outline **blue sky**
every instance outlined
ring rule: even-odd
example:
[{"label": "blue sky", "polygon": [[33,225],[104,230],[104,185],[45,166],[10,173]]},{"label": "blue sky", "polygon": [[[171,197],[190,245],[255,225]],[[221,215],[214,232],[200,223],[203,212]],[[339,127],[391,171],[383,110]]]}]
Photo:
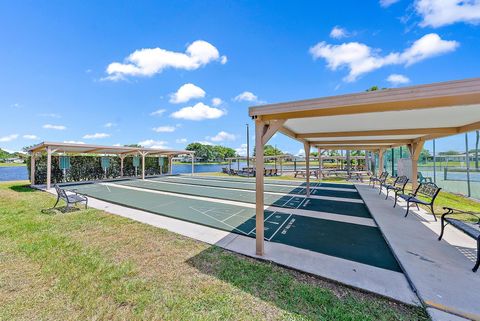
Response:
[{"label": "blue sky", "polygon": [[[364,91],[371,86],[396,87],[480,76],[480,5],[479,1],[438,0],[325,1],[151,1],[6,1],[0,0],[0,109],[0,148],[14,151],[41,141],[70,141],[98,144],[122,144],[141,143],[147,146],[182,148],[195,141],[226,145],[244,152],[246,122],[253,125],[248,116],[248,107],[252,105]],[[270,142],[283,150],[297,154],[302,144],[277,134]],[[463,149],[464,136],[439,140],[436,150]],[[470,143],[473,149],[474,138],[471,134]]]}]

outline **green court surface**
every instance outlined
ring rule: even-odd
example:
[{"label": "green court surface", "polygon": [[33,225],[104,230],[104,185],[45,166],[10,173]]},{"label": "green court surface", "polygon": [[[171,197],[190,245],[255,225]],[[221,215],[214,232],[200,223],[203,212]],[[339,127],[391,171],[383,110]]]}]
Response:
[{"label": "green court surface", "polygon": [[[255,191],[256,187],[255,182],[247,182],[242,179],[232,180],[226,181],[228,180],[199,179],[185,176],[166,176],[168,177],[154,178],[151,180],[159,181],[174,182],[184,184],[217,187],[232,189],[247,190]],[[355,199],[361,199],[359,194],[356,190],[350,189],[350,190],[331,188],[327,189],[313,188],[311,190],[311,195],[325,196]],[[306,195],[306,188],[302,187],[287,185],[277,185],[265,184],[264,187],[265,192],[272,192],[285,194]]]},{"label": "green court surface", "polygon": [[[227,181],[235,181],[255,182],[255,178],[251,178],[234,176],[209,176],[205,175],[197,176],[175,175],[181,177],[188,177],[198,179],[220,180]],[[266,185],[267,184],[283,185],[296,186],[306,186],[306,182],[302,181],[287,180],[277,179],[265,177],[264,181]],[[311,182],[310,184],[312,187],[341,188],[351,189],[356,190],[355,186],[351,184],[345,183],[344,184],[340,183]]]},{"label": "green court surface", "polygon": [[[359,224],[327,220],[293,214],[279,212],[265,211],[265,240],[280,243],[369,265],[394,271],[400,272],[399,266],[383,238],[378,228]],[[66,189],[72,189],[97,199],[124,206],[227,231],[250,237],[255,237],[255,209],[247,207],[222,203],[220,200],[214,201],[193,199],[186,195],[167,195],[144,189],[140,190],[125,186],[125,182],[70,185]]]}]

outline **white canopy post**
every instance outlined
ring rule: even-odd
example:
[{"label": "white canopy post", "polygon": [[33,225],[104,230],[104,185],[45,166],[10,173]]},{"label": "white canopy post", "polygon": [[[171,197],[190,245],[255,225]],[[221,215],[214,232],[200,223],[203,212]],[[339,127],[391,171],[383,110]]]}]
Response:
[{"label": "white canopy post", "polygon": [[378,176],[382,175],[381,174],[384,170],[384,149],[380,149],[378,152],[379,164],[378,172]]},{"label": "white canopy post", "polygon": [[52,150],[50,146],[48,146],[47,149],[47,183],[46,181],[47,190],[51,188],[51,162]]},{"label": "white canopy post", "polygon": [[306,162],[306,196],[307,198],[310,197],[310,151],[311,147],[310,143],[306,142],[304,142],[304,147]]},{"label": "white canopy post", "polygon": [[262,256],[264,253],[264,145],[262,139],[266,128],[266,124],[259,119],[255,119],[255,145],[256,159],[255,163],[256,171],[256,236],[256,254]]},{"label": "white canopy post", "polygon": [[142,158],[142,180],[146,179],[145,178],[145,157],[147,153],[142,152],[141,154]]},{"label": "white canopy post", "polygon": [[194,174],[194,170],[195,158],[195,154],[193,153],[191,153],[191,163],[192,161],[191,173],[192,177]]},{"label": "white canopy post", "polygon": [[31,153],[30,170],[30,179],[32,187],[34,184],[35,186],[35,167],[36,167],[35,163],[36,159],[35,160],[36,154],[37,153],[33,152]]},{"label": "white canopy post", "polygon": [[173,171],[172,168],[173,170],[173,156],[171,155],[168,156],[169,164],[169,174],[171,175]]}]

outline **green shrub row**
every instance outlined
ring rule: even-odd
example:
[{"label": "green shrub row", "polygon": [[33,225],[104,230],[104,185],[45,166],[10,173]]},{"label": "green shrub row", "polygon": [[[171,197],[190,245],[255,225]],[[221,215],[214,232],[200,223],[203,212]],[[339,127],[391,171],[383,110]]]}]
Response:
[{"label": "green shrub row", "polygon": [[[70,159],[71,168],[64,174],[59,165],[59,156],[55,155],[52,158],[52,178],[51,182],[54,183],[84,181],[98,180],[105,179],[110,179],[120,177],[120,167],[121,161],[119,157],[113,156],[110,157],[110,166],[105,173],[101,166],[101,156],[71,156]],[[163,166],[160,168],[158,157],[145,157],[145,175],[157,175],[168,172],[168,159],[164,158]],[[35,184],[45,184],[47,176],[47,158],[46,154],[36,155],[35,174]],[[130,176],[141,175],[141,162],[136,174],[133,164],[133,157],[124,157],[124,164],[123,173],[125,177]],[[31,177],[30,156],[27,159],[27,166],[29,174],[29,178]]]}]

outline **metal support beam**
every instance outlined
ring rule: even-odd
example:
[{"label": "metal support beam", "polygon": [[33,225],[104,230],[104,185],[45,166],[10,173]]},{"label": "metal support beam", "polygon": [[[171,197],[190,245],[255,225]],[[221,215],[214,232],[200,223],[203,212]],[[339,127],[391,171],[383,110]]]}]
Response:
[{"label": "metal support beam", "polygon": [[260,119],[255,119],[255,147],[256,187],[256,254],[260,256],[264,255],[264,142],[264,138],[263,136],[266,130],[266,124]]}]

